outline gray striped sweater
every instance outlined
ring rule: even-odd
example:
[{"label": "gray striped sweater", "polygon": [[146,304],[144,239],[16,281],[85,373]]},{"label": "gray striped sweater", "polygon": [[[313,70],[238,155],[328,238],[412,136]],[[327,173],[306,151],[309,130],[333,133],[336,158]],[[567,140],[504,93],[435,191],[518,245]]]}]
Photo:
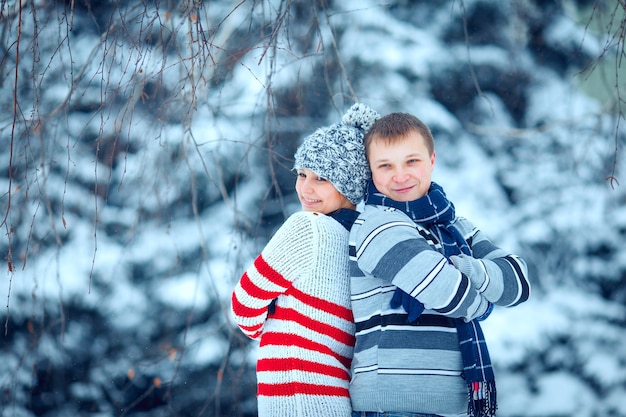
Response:
[{"label": "gray striped sweater", "polygon": [[[474,273],[469,266],[463,274],[443,257],[443,250],[435,235],[400,211],[388,207],[366,205],[363,212],[353,226],[350,235],[351,298],[356,327],[356,340],[350,389],[353,410],[362,411],[430,413],[444,415],[463,414],[467,409],[467,389],[462,374],[462,364],[454,318],[473,319],[485,313],[489,302],[497,305],[511,307],[527,300],[530,292],[526,263],[521,259],[497,247],[466,219],[457,218],[454,224],[469,243],[474,258],[479,258],[482,277],[479,284],[468,278]],[[423,303],[426,309],[416,324],[409,324],[404,308],[392,309],[389,304],[397,286]]]}]

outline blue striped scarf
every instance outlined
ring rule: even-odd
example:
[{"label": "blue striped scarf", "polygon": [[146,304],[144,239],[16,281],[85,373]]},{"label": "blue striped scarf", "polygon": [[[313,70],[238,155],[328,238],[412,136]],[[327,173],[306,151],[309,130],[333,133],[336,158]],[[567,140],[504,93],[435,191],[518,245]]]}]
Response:
[{"label": "blue striped scarf", "polygon": [[[386,206],[395,208],[405,213],[416,223],[423,225],[439,238],[446,258],[463,253],[471,256],[471,250],[463,237],[452,223],[455,218],[455,209],[453,203],[448,200],[442,187],[432,181],[427,195],[419,199],[407,202],[399,202],[389,198],[377,190],[370,180],[365,197],[365,204]],[[494,417],[497,410],[495,377],[483,332],[477,318],[467,323],[462,319],[455,319],[464,369],[464,374],[468,387],[468,415],[475,417]],[[422,303],[408,295],[398,288],[392,300],[392,307],[396,308],[402,305],[410,313],[411,321],[415,321],[424,309]],[[483,317],[487,316],[491,309],[491,304],[489,310]]]}]

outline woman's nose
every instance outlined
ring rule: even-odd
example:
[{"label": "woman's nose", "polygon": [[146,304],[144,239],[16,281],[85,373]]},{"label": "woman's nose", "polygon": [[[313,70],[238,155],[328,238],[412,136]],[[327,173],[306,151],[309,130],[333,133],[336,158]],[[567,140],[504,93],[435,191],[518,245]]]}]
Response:
[{"label": "woman's nose", "polygon": [[306,178],[303,182],[302,186],[302,190],[308,192],[312,192],[313,190],[313,182],[310,178]]}]

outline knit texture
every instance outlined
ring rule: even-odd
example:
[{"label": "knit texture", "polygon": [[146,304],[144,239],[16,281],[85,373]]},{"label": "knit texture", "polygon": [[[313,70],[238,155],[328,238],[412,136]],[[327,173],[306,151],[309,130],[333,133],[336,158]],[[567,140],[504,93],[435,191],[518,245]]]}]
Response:
[{"label": "knit texture", "polygon": [[[473,255],[480,258],[490,269],[490,281],[483,292],[479,291],[468,278],[446,260],[441,238],[397,209],[366,205],[350,234],[352,303],[356,326],[356,341],[350,390],[353,407],[358,411],[397,411],[439,414],[461,414],[467,412],[468,398],[455,318],[461,318],[469,321],[484,314],[489,304],[484,294],[490,286],[492,302],[499,305],[510,305],[525,301],[528,296],[528,283],[526,266],[520,259],[495,246],[466,219],[456,218],[451,222],[467,242]],[[426,308],[414,325],[409,325],[405,308],[390,308],[390,302],[397,287],[419,299]]]},{"label": "knit texture", "polygon": [[379,117],[378,113],[361,103],[356,103],[342,116],[342,122],[318,129],[312,134],[306,138],[296,152],[294,169],[308,168],[319,176],[330,181],[339,192],[355,205],[362,200],[370,174],[363,143],[365,133],[370,129],[374,122]]},{"label": "knit texture", "polygon": [[[323,416],[351,416],[349,392],[350,368],[354,344],[354,326],[350,303],[348,245],[348,230],[332,217],[317,213],[300,212],[291,216],[276,233],[248,270],[244,273],[232,294],[232,310],[236,323],[245,334],[260,341],[257,368],[258,396],[258,417]],[[274,312],[268,316],[268,306],[276,299]]]}]

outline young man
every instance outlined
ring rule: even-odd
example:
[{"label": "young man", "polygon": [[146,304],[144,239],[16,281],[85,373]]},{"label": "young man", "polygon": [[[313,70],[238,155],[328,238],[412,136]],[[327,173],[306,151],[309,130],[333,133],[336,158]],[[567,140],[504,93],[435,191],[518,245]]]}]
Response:
[{"label": "young man", "polygon": [[493,305],[510,307],[528,300],[530,290],[525,261],[497,247],[467,220],[456,216],[454,206],[447,198],[442,188],[431,180],[436,158],[432,134],[426,125],[414,116],[404,113],[392,113],[377,120],[365,137],[366,154],[373,175],[365,197],[365,208],[353,226],[350,236],[352,306],[356,325],[356,340],[350,392],[354,416],[376,416],[391,413],[395,416],[494,416],[496,411],[495,383],[489,357],[478,321],[488,315]]},{"label": "young man", "polygon": [[258,417],[287,417],[320,416],[349,417],[352,411],[349,394],[350,367],[354,343],[354,324],[350,304],[350,281],[348,247],[349,230],[358,213],[354,210],[363,197],[369,174],[363,143],[364,134],[379,115],[364,104],[358,103],[351,107],[339,123],[318,129],[304,141],[295,154],[296,191],[303,210],[290,216],[274,235],[254,262],[241,277],[232,294],[232,310],[234,319],[245,335],[260,341],[257,365]]}]

